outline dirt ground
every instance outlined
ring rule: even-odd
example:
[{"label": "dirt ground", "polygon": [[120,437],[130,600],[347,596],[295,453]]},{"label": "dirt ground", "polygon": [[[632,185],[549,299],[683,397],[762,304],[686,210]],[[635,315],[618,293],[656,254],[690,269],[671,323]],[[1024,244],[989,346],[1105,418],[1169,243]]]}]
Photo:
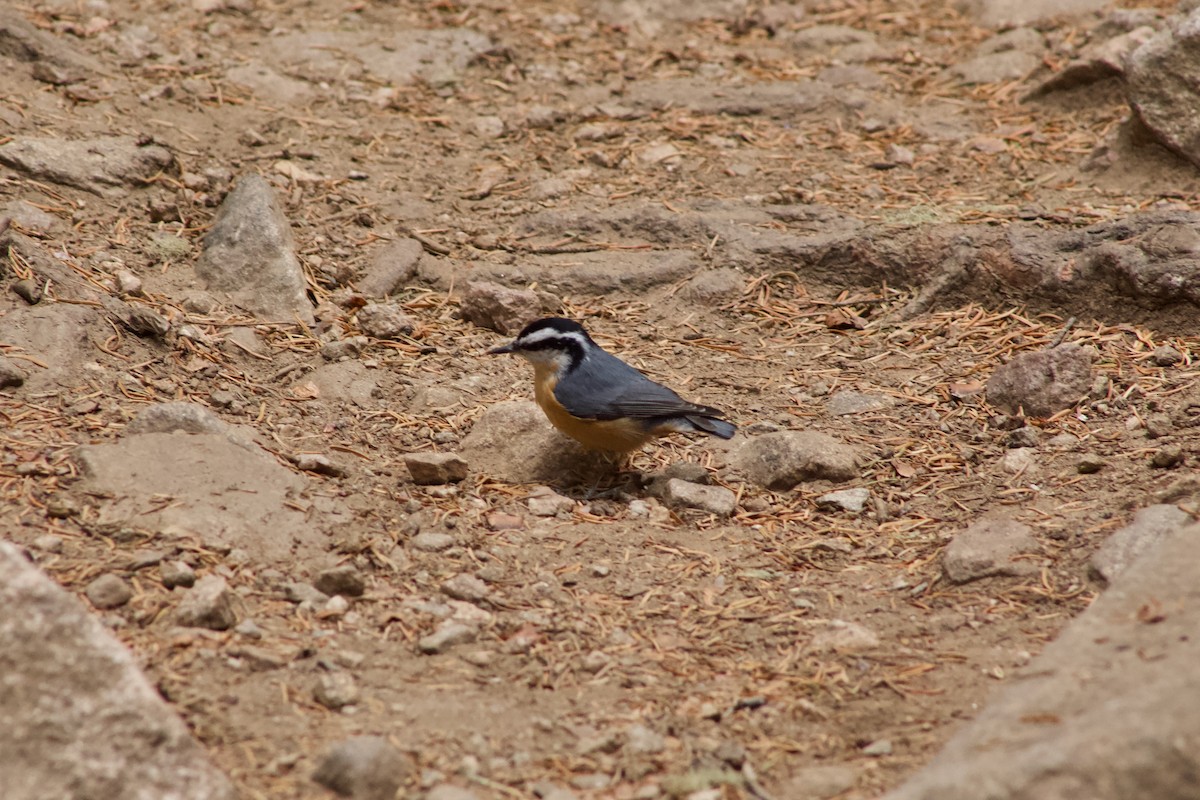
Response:
[{"label": "dirt ground", "polygon": [[[0,199],[26,201],[51,216],[37,240],[99,286],[122,265],[144,278],[150,303],[188,317],[216,341],[229,323],[182,306],[195,283],[190,267],[217,204],[236,176],[259,171],[277,183],[318,308],[315,328],[259,324],[267,353],[146,342],[107,326],[89,329],[88,366],[71,389],[0,393],[4,535],[28,547],[48,531],[65,538],[63,551],[38,555],[40,566],[72,590],[112,570],[132,581],[134,599],[105,615],[244,797],[327,797],[309,777],[330,745],[359,732],[386,736],[411,759],[410,793],[449,781],[487,797],[526,797],[561,786],[587,797],[648,798],[717,786],[716,797],[874,797],[912,772],[1101,590],[1088,576],[1088,558],[1105,538],[1180,474],[1150,465],[1163,440],[1188,447],[1196,407],[1193,331],[1129,325],[1118,306],[1107,319],[1075,319],[1064,338],[1097,347],[1098,395],[1082,407],[1039,421],[1036,461],[1016,474],[1004,468],[1011,433],[976,391],[999,364],[1057,340],[1070,312],[1048,308],[963,306],[900,317],[911,289],[825,283],[774,265],[737,264],[737,286],[714,299],[687,292],[689,276],[640,290],[555,291],[564,315],[583,320],[605,346],[690,398],[727,409],[743,431],[733,442],[669,440],[635,455],[632,468],[646,475],[692,461],[739,495],[729,520],[685,511],[637,516],[629,502],[651,496],[636,480],[597,500],[585,486],[555,486],[577,502],[555,518],[530,514],[529,488],[475,470],[455,488],[413,486],[402,455],[419,450],[453,451],[491,403],[532,396],[526,365],[481,354],[504,338],[460,319],[457,286],[417,280],[399,296],[418,324],[412,335],[369,344],[356,371],[329,375],[319,345],[356,332],[352,310],[334,302],[392,239],[415,233],[429,243],[425,261],[502,268],[615,265],[668,248],[639,232],[588,234],[561,220],[644,203],[672,211],[716,202],[822,205],[870,224],[938,220],[1000,226],[1039,208],[1048,225],[1085,225],[1164,202],[1194,202],[1197,173],[1148,143],[1120,139],[1128,109],[1116,79],[1023,103],[1032,79],[963,86],[946,72],[993,35],[939,2],[817,2],[793,6],[540,2],[227,3],[33,2],[21,8],[27,18],[74,41],[106,70],[69,86],[27,79],[0,99],[8,134],[85,138],[115,133],[150,136],[173,150],[183,172],[103,197],[5,172]],[[104,499],[79,494],[72,453],[78,445],[114,442],[142,406],[187,399],[260,433],[278,456],[319,451],[347,468],[343,477],[302,473],[307,499],[295,501],[328,546],[284,560],[260,559],[251,545],[225,552],[99,529],[87,510]],[[774,493],[734,480],[727,464],[743,437],[781,428],[820,430],[858,447],[866,458],[857,480]],[[470,57],[405,84],[380,77],[388,47],[353,54],[339,38],[322,45],[328,62],[284,66],[300,35],[325,30],[370,41],[386,32],[468,28],[490,40]],[[177,596],[129,561],[145,549],[165,550],[229,581],[262,638],[177,628],[169,620]],[[947,541],[983,515],[1000,511],[1031,525],[1040,544],[1028,575],[949,585],[939,562]],[[742,115],[703,110],[687,93],[710,83],[732,87],[809,79],[834,96],[860,92],[864,102],[768,107]],[[482,577],[489,588],[478,638],[433,656],[415,645],[453,611],[439,587],[462,572]],[[303,612],[279,590],[341,562],[367,576],[367,590],[342,617]],[[819,25],[847,25],[874,34],[876,51],[864,60],[838,63],[835,48],[805,50],[787,37]],[[1095,19],[1046,27],[1046,72],[1086,39]],[[330,671],[351,673],[360,697],[338,712],[315,701],[312,688]],[[818,506],[816,496],[846,486],[869,488],[874,501],[859,516]],[[875,408],[840,416],[828,413],[829,398],[844,389],[875,397]],[[236,67],[266,62],[278,71],[256,91],[228,77]],[[644,104],[637,87],[679,79],[679,103]],[[719,240],[682,244],[702,267],[727,267]],[[417,531],[450,533],[454,546],[432,553],[409,545]],[[193,243],[191,254],[166,259],[152,244],[164,232]],[[1084,168],[1103,142],[1123,149],[1108,168]],[[1185,354],[1181,366],[1158,366],[1149,355],[1164,343]],[[1148,439],[1144,419],[1161,413],[1171,421],[1166,440]],[[242,652],[248,643],[281,659],[277,668],[255,666]],[[1106,461],[1095,475],[1076,469],[1084,454]],[[54,506],[64,496],[83,506],[77,515]],[[779,231],[821,224],[781,220]]]}]

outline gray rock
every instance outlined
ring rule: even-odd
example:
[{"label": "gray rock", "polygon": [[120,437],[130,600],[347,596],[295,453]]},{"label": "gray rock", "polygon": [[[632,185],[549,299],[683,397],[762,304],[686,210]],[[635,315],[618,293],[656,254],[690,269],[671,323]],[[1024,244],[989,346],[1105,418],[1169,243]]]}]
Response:
[{"label": "gray rock", "polygon": [[369,346],[370,342],[366,336],[350,336],[343,339],[323,344],[320,351],[323,358],[329,361],[336,361],[347,358],[356,358]]},{"label": "gray rock", "polygon": [[250,174],[240,179],[236,187],[226,196],[204,241],[204,250],[196,266],[196,272],[210,291],[223,293],[234,303],[259,316],[288,321],[296,319],[310,325],[314,322],[312,307],[307,297],[304,273],[296,256],[290,224],[279,205],[271,185],[261,176]]},{"label": "gray rock", "polygon": [[560,481],[565,477],[578,474],[582,467],[596,460],[576,442],[552,427],[539,407],[532,401],[515,400],[494,403],[476,420],[470,432],[462,441],[461,450],[475,472],[513,483]]},{"label": "gray rock", "polygon": [[849,764],[824,764],[798,768],[789,778],[783,780],[779,796],[808,800],[824,800],[847,793],[857,783],[860,770]]},{"label": "gray rock", "polygon": [[1200,73],[1200,8],[1196,8],[1169,28],[1164,29],[1136,49],[1129,57],[1126,75],[1126,88],[1130,104],[1144,125],[1159,142],[1195,164],[1200,164],[1200,121],[1195,115],[1177,113],[1180,108],[1193,108],[1200,100],[1198,77]]},{"label": "gray rock", "polygon": [[311,584],[302,582],[286,582],[280,587],[288,601],[299,604],[307,602],[315,607],[322,607],[331,598]]},{"label": "gray rock", "polygon": [[1175,427],[1174,423],[1170,416],[1164,413],[1159,412],[1146,415],[1144,421],[1146,434],[1148,438],[1155,439],[1170,435]]},{"label": "gray rock", "polygon": [[221,631],[231,629],[237,621],[232,602],[232,595],[223,576],[209,574],[199,579],[193,587],[187,590],[180,602],[176,614],[176,622],[183,627],[198,627]]},{"label": "gray rock", "polygon": [[356,703],[359,699],[361,692],[354,677],[350,672],[339,671],[321,673],[313,690],[313,696],[316,701],[327,708],[337,710]]},{"label": "gray rock", "polygon": [[348,469],[321,453],[300,453],[292,456],[288,459],[300,470],[316,474],[334,477],[345,477],[348,473]]},{"label": "gray rock", "polygon": [[835,619],[828,621],[827,625],[813,636],[809,648],[817,652],[859,653],[880,647],[880,639],[874,631],[858,623]]},{"label": "gray rock", "polygon": [[1029,25],[1047,20],[1068,17],[1077,17],[1099,12],[1110,4],[1105,0],[959,0],[956,4],[959,10],[981,26],[998,29]]},{"label": "gray rock", "polygon": [[894,749],[891,740],[887,739],[881,739],[870,742],[860,750],[864,755],[876,757],[890,755],[892,754]]},{"label": "gray rock", "polygon": [[859,457],[854,448],[828,435],[807,431],[780,431],[751,438],[734,454],[733,463],[750,481],[766,488],[778,491],[788,490],[803,481],[826,480],[838,482],[848,480],[857,475]]},{"label": "gray rock", "polygon": [[1023,447],[1014,447],[1005,452],[1000,461],[1000,468],[1005,472],[1016,475],[1027,473],[1037,469],[1036,452],[1033,448]]},{"label": "gray rock", "polygon": [[1177,349],[1170,345],[1161,345],[1155,349],[1151,355],[1151,359],[1156,365],[1166,367],[1173,366],[1180,363],[1183,359],[1183,354]]},{"label": "gray rock", "polygon": [[739,296],[746,284],[746,277],[740,271],[730,268],[719,268],[698,273],[687,281],[680,292],[685,299],[706,304],[720,304]]},{"label": "gray rock", "polygon": [[[316,98],[317,92],[312,85],[304,81],[284,75],[264,64],[254,61],[250,61],[232,67],[226,70],[224,76],[229,82],[248,89],[258,97],[265,101],[285,105],[301,105]],[[220,3],[220,8],[232,8],[233,4],[226,5],[223,0],[213,0]]]},{"label": "gray rock", "polygon": [[357,800],[394,800],[409,771],[407,761],[384,737],[370,736],[358,736],[339,742],[324,756],[312,777],[314,781],[341,796]]},{"label": "gray rock", "polygon": [[393,241],[376,254],[366,269],[364,276],[358,283],[358,290],[368,297],[384,297],[392,295],[406,288],[416,275],[419,262],[425,250],[419,241],[409,238],[401,238]]},{"label": "gray rock", "polygon": [[1159,504],[1140,509],[1129,524],[1112,534],[1092,557],[1089,567],[1095,576],[1108,583],[1112,582],[1138,559],[1176,531],[1192,522],[1191,516],[1174,505]]},{"label": "gray rock", "polygon": [[92,580],[85,588],[84,592],[94,607],[102,610],[115,608],[125,605],[133,596],[132,590],[126,581],[113,573],[106,573]]},{"label": "gray rock", "polygon": [[870,497],[870,491],[865,488],[855,488],[827,493],[815,499],[818,506],[840,509],[852,513],[861,513],[865,508],[866,504]]},{"label": "gray rock", "polygon": [[1040,430],[1032,426],[1026,425],[1009,432],[1005,439],[1005,445],[1010,448],[1036,448],[1039,443],[1040,437]]},{"label": "gray rock", "polygon": [[463,572],[443,582],[440,587],[442,593],[453,599],[474,603],[478,603],[486,599],[490,592],[486,583],[477,577]]},{"label": "gray rock", "polygon": [[36,137],[16,137],[0,147],[0,163],[32,178],[82,189],[96,194],[115,197],[127,194],[130,186],[139,186],[153,177],[174,167],[174,157],[167,148],[151,143],[143,143],[135,137],[116,136],[84,140],[70,140]]},{"label": "gray rock", "polygon": [[418,642],[418,649],[423,654],[430,655],[443,653],[454,646],[475,641],[477,634],[477,628],[457,622],[448,620],[441,623],[434,632],[421,638]]},{"label": "gray rock", "polygon": [[47,553],[58,553],[62,552],[64,544],[64,538],[56,534],[42,534],[34,539],[32,543],[32,548],[39,551]]},{"label": "gray rock", "polygon": [[23,385],[27,378],[26,373],[16,365],[15,361],[8,358],[0,357],[0,389],[14,388]]},{"label": "gray rock", "polygon": [[466,287],[460,301],[460,307],[463,318],[479,326],[507,335],[515,335],[526,325],[542,315],[540,298],[534,291],[512,289],[490,281],[471,281]]},{"label": "gray rock", "polygon": [[868,61],[881,57],[883,52],[872,33],[848,26],[828,24],[814,26],[793,32],[783,39],[801,56],[816,57],[824,59],[835,58],[847,63]]},{"label": "gray rock", "polygon": [[663,500],[668,506],[690,508],[723,517],[732,515],[736,509],[736,494],[727,488],[693,483],[676,478],[667,479],[663,492]]},{"label": "gray rock", "polygon": [[1111,800],[1189,798],[1196,794],[1197,755],[1179,743],[1200,740],[1200,706],[1189,700],[1200,695],[1200,638],[1195,635],[1200,619],[1196,604],[1190,601],[1200,583],[1200,562],[1195,556],[1200,529],[1194,525],[1175,532],[1133,564],[1002,690],[994,694],[986,707],[960,729],[933,760],[896,789],[884,796],[884,800],[1015,800],[1025,798]]},{"label": "gray rock", "polygon": [[415,535],[411,540],[411,544],[415,549],[427,552],[441,552],[450,548],[455,544],[455,540],[453,536],[444,533],[433,531],[423,531]]},{"label": "gray rock", "polygon": [[1159,469],[1172,469],[1182,464],[1185,459],[1185,454],[1181,446],[1174,444],[1170,444],[1162,447],[1155,451],[1151,459],[1151,467]]},{"label": "gray rock", "polygon": [[1081,454],[1075,468],[1079,474],[1094,474],[1099,472],[1108,465],[1107,460],[1096,454]]},{"label": "gray rock", "polygon": [[[764,116],[780,118],[822,110],[839,104],[837,89],[830,85],[811,80],[754,82],[739,86],[737,91],[728,91],[729,87],[700,78],[669,78],[657,80],[636,81],[628,89],[628,98],[641,109],[661,109],[673,106],[686,108],[700,113],[736,116]],[[575,138],[583,135],[610,138],[623,135],[624,127],[612,123],[590,123],[581,127]]]},{"label": "gray rock", "polygon": [[663,752],[667,745],[665,737],[657,732],[641,724],[632,724],[625,730],[625,751],[637,755],[653,755]]},{"label": "gray rock", "polygon": [[426,793],[425,800],[480,800],[479,794],[471,790],[446,783],[442,783],[434,786]]},{"label": "gray rock", "polygon": [[159,567],[160,578],[164,587],[170,589],[178,587],[190,588],[195,585],[197,577],[195,572],[187,563],[180,561],[163,561]]},{"label": "gray rock", "polygon": [[230,430],[230,426],[205,407],[195,403],[179,401],[148,404],[142,407],[127,426],[126,432],[132,434],[185,432],[195,434],[224,434]]},{"label": "gray rock", "polygon": [[1023,410],[1025,414],[1036,417],[1048,417],[1077,403],[1087,395],[1092,383],[1092,349],[1073,344],[1065,344],[1049,350],[1020,354],[995,371],[987,383],[987,398],[990,403],[1009,413],[1016,414]]},{"label": "gray rock", "polygon": [[552,517],[562,513],[569,513],[574,509],[575,501],[570,498],[560,494],[547,487],[539,486],[532,489],[526,503],[531,513],[540,517]]},{"label": "gray rock", "polygon": [[234,794],[226,778],[207,762],[205,754],[140,670],[135,660],[78,601],[37,570],[11,544],[0,542],[0,641],[0,703],[6,720],[0,731],[0,782],[5,800],[46,800],[50,798],[172,798],[176,800],[232,800]]},{"label": "gray rock", "polygon": [[893,405],[895,401],[890,397],[882,395],[869,395],[851,391],[843,390],[832,395],[828,402],[828,412],[834,416],[841,416],[867,413],[882,410]]},{"label": "gray rock", "polygon": [[1023,79],[1039,67],[1043,60],[1034,54],[1014,49],[980,55],[951,67],[946,72],[963,84],[988,84]]},{"label": "gray rock", "polygon": [[361,571],[349,564],[345,564],[321,572],[313,583],[317,590],[328,596],[339,595],[347,597],[361,597],[366,591],[366,580]]},{"label": "gray rock", "polygon": [[[87,445],[76,448],[73,455],[84,478],[81,489],[97,495],[99,512],[107,518],[127,520],[133,525],[159,531],[174,530],[208,547],[240,547],[258,561],[294,562],[300,555],[323,552],[328,543],[326,533],[312,524],[304,512],[293,508],[293,496],[305,487],[305,481],[259,449],[234,443],[224,434],[144,433],[128,436],[113,444]],[[168,505],[160,502],[164,495],[174,498]]]},{"label": "gray rock", "polygon": [[1022,523],[1005,517],[984,517],[954,537],[943,554],[943,569],[948,579],[954,583],[964,583],[985,577],[1007,575],[1020,575],[1027,574],[1035,569],[1030,563],[1014,561],[1014,557],[1023,553],[1039,552],[1039,548],[1030,528]]},{"label": "gray rock", "polygon": [[369,303],[357,312],[355,319],[362,332],[368,336],[378,339],[395,339],[413,332],[416,322],[400,305],[392,303]]},{"label": "gray rock", "polygon": [[422,452],[405,454],[404,460],[414,483],[421,485],[437,485],[460,482],[466,478],[468,473],[468,462],[458,454],[450,453],[435,453]]}]

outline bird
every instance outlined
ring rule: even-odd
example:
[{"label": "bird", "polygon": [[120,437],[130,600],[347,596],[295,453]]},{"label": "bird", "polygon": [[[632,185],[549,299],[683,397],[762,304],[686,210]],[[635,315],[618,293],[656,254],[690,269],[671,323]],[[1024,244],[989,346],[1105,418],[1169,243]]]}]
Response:
[{"label": "bird", "polygon": [[656,438],[676,432],[699,432],[725,439],[733,438],[736,428],[719,409],[686,401],[670,388],[656,382],[599,346],[579,322],[559,317],[549,317],[533,321],[523,328],[513,341],[488,350],[488,354],[516,354],[530,362],[534,369],[534,392],[537,403],[554,426],[590,450],[629,453]]}]

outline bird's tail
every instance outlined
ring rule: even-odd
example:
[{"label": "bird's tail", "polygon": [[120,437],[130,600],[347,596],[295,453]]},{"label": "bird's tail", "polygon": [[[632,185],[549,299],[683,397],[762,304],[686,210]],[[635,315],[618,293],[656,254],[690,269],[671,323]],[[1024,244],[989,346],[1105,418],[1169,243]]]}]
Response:
[{"label": "bird's tail", "polygon": [[737,429],[735,425],[727,421],[712,417],[693,415],[688,415],[684,417],[695,429],[723,439],[732,439]]}]

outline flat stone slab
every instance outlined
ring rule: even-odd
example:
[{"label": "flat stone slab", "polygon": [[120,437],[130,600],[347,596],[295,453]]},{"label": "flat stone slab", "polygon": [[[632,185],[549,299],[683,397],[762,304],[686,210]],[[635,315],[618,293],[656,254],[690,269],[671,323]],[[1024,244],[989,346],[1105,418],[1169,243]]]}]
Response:
[{"label": "flat stone slab", "polygon": [[27,561],[16,546],[0,541],[0,672],[0,702],[5,722],[0,728],[0,786],[5,800],[68,800],[72,798],[170,798],[174,800],[228,800],[234,795],[226,777],[212,766],[185,726],[141,672],[131,654],[74,598]]},{"label": "flat stone slab", "polygon": [[1193,525],[1175,532],[1134,564],[1027,667],[924,768],[884,800],[1024,800],[1028,798],[1109,800],[1193,798],[1200,766],[1200,702],[1200,635],[1200,561],[1194,556],[1200,539],[1200,526]]}]

